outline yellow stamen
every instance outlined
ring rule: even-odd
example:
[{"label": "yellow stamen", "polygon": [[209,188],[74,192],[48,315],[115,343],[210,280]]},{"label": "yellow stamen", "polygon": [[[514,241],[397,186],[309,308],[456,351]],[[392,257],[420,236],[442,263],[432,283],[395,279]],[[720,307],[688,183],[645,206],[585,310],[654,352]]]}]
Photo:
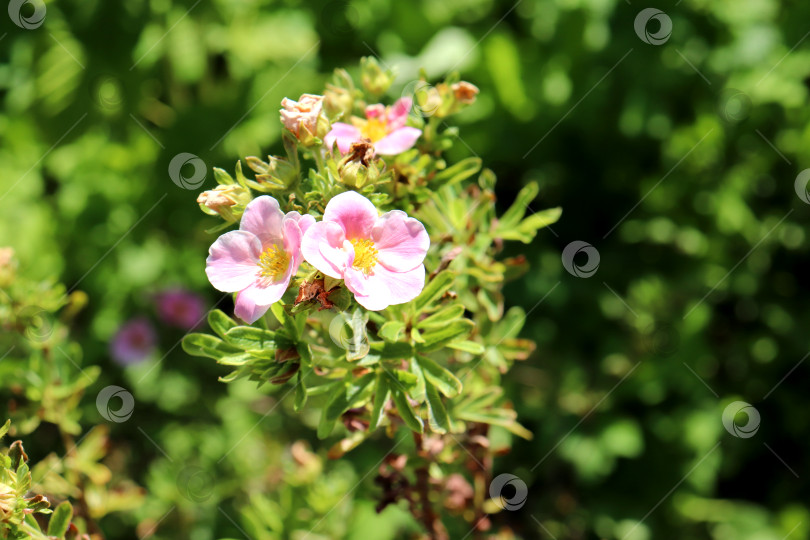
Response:
[{"label": "yellow stamen", "polygon": [[289,265],[289,257],[287,253],[276,244],[264,250],[261,255],[259,260],[260,274],[262,277],[271,279],[275,281],[283,277]]},{"label": "yellow stamen", "polygon": [[354,246],[355,254],[354,261],[352,266],[357,269],[362,271],[367,275],[371,272],[373,268],[377,263],[377,257],[378,251],[375,249],[373,241],[368,239],[351,239],[350,242]]},{"label": "yellow stamen", "polygon": [[384,138],[388,133],[387,123],[384,119],[376,118],[370,118],[361,129],[362,136],[369,139],[373,142],[376,142]]}]

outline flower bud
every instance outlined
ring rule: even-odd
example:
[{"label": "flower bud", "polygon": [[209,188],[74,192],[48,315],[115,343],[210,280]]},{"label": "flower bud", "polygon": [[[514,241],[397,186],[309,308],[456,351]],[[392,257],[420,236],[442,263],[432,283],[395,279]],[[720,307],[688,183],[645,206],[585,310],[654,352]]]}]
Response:
[{"label": "flower bud", "polygon": [[355,189],[359,189],[366,185],[375,183],[380,177],[380,170],[375,160],[375,153],[373,143],[368,139],[364,139],[351,145],[349,151],[345,157],[341,160],[338,166],[338,170],[340,174],[340,181],[344,184]]},{"label": "flower bud", "polygon": [[219,215],[229,222],[233,222],[239,219],[244,210],[245,206],[251,201],[251,196],[249,190],[239,185],[232,184],[230,185],[218,185],[215,189],[206,191],[202,193],[198,196],[197,201],[202,211],[210,215]]},{"label": "flower bud", "polygon": [[389,89],[394,79],[394,73],[390,70],[383,70],[375,58],[371,57],[364,57],[361,61],[361,82],[364,89],[371,94],[377,96],[381,95]]},{"label": "flower bud", "polygon": [[354,99],[351,92],[347,89],[338,87],[327,83],[323,105],[324,111],[329,118],[335,120],[350,116],[354,107]]},{"label": "flower bud", "polygon": [[453,84],[451,88],[453,91],[455,99],[459,104],[466,106],[474,103],[479,90],[475,85],[465,81],[461,81]]},{"label": "flower bud", "polygon": [[328,119],[321,114],[322,110],[324,97],[319,95],[303,94],[298,102],[285,97],[280,104],[284,108],[280,110],[282,124],[305,146],[311,146],[320,144],[320,139],[328,133],[330,128]]}]

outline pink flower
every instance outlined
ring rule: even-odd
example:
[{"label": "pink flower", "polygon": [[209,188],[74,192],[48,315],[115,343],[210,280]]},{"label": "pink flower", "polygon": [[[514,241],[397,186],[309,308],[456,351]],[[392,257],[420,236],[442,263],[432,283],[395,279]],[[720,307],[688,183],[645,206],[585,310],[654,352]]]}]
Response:
[{"label": "pink flower", "polygon": [[331,149],[336,141],[341,154],[348,153],[351,144],[365,138],[371,140],[378,155],[393,155],[401,153],[411,148],[422,133],[419,129],[405,125],[408,114],[412,106],[412,98],[401,98],[391,107],[385,107],[381,104],[371,105],[366,108],[366,120],[352,117],[352,124],[337,122],[332,125],[332,129],[324,139],[327,148]]},{"label": "pink flower", "polygon": [[424,259],[430,244],[429,237],[424,227],[418,220],[408,217],[405,212],[394,210],[379,216],[373,203],[358,193],[349,191],[335,196],[327,204],[322,221],[315,224],[306,231],[301,247],[305,260],[325,275],[338,279],[343,279],[347,288],[354,293],[356,300],[366,309],[378,311],[392,305],[408,302],[417,296],[424,287],[425,277]]},{"label": "pink flower", "polygon": [[[298,139],[303,141],[317,136],[319,129],[319,124],[323,103],[323,96],[308,94],[303,94],[297,102],[285,97],[280,104],[284,107],[280,110],[281,120],[286,128],[295,135]],[[328,123],[323,130],[321,136],[325,133],[328,128]]]},{"label": "pink flower", "polygon": [[163,291],[155,295],[156,306],[160,319],[167,324],[186,330],[191,330],[200,324],[206,315],[205,301],[194,292],[178,288]]},{"label": "pink flower", "polygon": [[206,273],[212,285],[222,292],[238,292],[234,313],[245,322],[252,323],[264,315],[271,305],[279,300],[287,289],[291,279],[296,273],[302,260],[300,247],[303,234],[314,222],[314,218],[308,215],[302,216],[297,212],[288,212],[285,216],[274,197],[260,196],[249,203],[242,217],[239,230],[229,232],[219,237],[211,247],[206,263]]},{"label": "pink flower", "polygon": [[121,365],[136,364],[146,359],[154,350],[156,342],[156,334],[152,325],[146,318],[136,318],[125,323],[120,327],[110,343],[110,353],[115,362]]}]

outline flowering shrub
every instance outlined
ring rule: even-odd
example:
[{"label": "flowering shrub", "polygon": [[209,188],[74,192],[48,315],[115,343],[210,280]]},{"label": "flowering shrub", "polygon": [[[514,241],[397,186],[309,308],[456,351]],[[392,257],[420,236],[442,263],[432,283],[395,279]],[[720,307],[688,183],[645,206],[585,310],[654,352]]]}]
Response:
[{"label": "flowering shrub", "polygon": [[[434,502],[440,494],[449,497],[447,509],[481,531],[490,527],[486,514],[504,507],[497,501],[487,502],[494,448],[488,437],[491,426],[530,439],[500,388],[500,378],[515,360],[526,359],[534,343],[517,337],[525,320],[521,308],[505,308],[501,290],[504,283],[528,271],[525,258],[501,256],[504,240],[531,241],[539,229],[559,219],[559,208],[526,215],[527,206],[537,193],[537,185],[529,184],[502,216],[495,215],[494,176],[475,156],[450,165],[442,156],[460,138],[456,128],[446,126],[446,118],[475,102],[476,87],[453,76],[434,87],[424,84],[390,106],[369,102],[390,87],[393,77],[371,60],[364,60],[361,88],[341,69],[322,95],[304,94],[298,101],[284,99],[281,112],[286,155],[245,159],[254,176],[246,176],[239,161],[234,176],[215,168],[218,186],[197,197],[203,211],[224,218],[219,230],[239,222],[239,228],[217,237],[210,249],[205,271],[216,290],[235,294],[235,319],[219,309],[211,312],[208,321],[216,335],[193,333],[184,338],[183,347],[191,355],[209,357],[232,370],[220,378],[227,383],[244,377],[261,384],[288,385],[297,412],[318,414],[317,437],[336,437],[328,454],[337,459],[374,435],[396,440],[377,476],[383,489],[377,511],[404,499],[431,538],[448,538]],[[464,452],[473,458],[462,467]]]}]

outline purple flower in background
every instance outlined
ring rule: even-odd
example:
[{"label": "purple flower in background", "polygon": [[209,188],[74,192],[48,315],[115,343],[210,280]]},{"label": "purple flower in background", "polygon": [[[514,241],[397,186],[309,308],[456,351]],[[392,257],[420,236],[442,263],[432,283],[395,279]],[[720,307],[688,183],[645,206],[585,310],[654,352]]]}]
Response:
[{"label": "purple flower in background", "polygon": [[161,320],[166,324],[186,330],[190,330],[198,326],[205,317],[206,308],[204,300],[197,294],[187,290],[181,289],[171,289],[158,293],[155,298],[158,314]]},{"label": "purple flower in background", "polygon": [[138,363],[144,360],[153,352],[156,342],[156,333],[151,323],[146,318],[137,318],[124,323],[113,338],[110,345],[110,352],[115,362],[121,365],[128,365]]}]

